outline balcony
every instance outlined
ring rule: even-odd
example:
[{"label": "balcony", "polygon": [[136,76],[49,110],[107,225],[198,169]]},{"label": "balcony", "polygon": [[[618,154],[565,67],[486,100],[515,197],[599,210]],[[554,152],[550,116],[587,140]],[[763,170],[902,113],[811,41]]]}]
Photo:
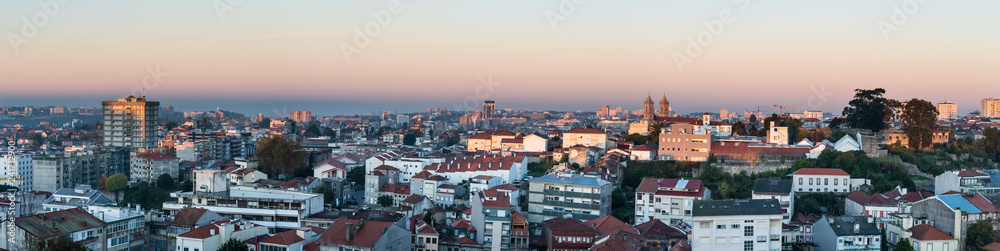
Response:
[{"label": "balcony", "polygon": [[587,193],[578,192],[562,191],[547,189],[543,190],[544,195],[562,196],[569,197],[584,198],[597,199],[601,199],[601,194]]},{"label": "balcony", "polygon": [[548,200],[544,200],[542,204],[553,206],[569,208],[585,209],[590,210],[600,210],[602,205],[596,204],[579,203],[562,201]]}]

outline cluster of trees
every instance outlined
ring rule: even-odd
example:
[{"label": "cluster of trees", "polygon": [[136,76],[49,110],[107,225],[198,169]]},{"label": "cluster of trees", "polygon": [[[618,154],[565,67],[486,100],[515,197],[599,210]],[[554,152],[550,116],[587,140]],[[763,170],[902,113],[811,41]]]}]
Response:
[{"label": "cluster of trees", "polygon": [[626,164],[628,166],[628,170],[623,178],[622,187],[629,191],[634,191],[641,183],[643,178],[647,177],[656,178],[667,178],[688,177],[692,177],[692,170],[702,165],[698,162],[676,161],[633,161],[629,160]]},{"label": "cluster of trees", "polygon": [[986,245],[995,242],[1000,242],[1000,233],[992,227],[989,221],[980,221],[969,226],[967,232],[965,250],[979,250]]},{"label": "cluster of trees", "polygon": [[823,213],[822,207],[826,207],[826,213],[833,215],[842,215],[844,207],[844,198],[830,193],[809,193],[802,195],[796,195],[795,204],[795,210],[797,213],[810,214],[819,214]]},{"label": "cluster of trees", "polygon": [[255,156],[259,161],[259,170],[267,174],[274,179],[282,177],[294,177],[301,172],[309,172],[303,161],[306,153],[300,144],[294,140],[286,139],[280,135],[270,135],[260,139],[257,143],[257,151]]},{"label": "cluster of trees", "polygon": [[876,132],[890,128],[898,115],[903,129],[905,129],[909,140],[908,147],[918,150],[926,149],[932,145],[933,133],[941,128],[935,124],[939,113],[932,102],[916,98],[906,101],[905,107],[902,102],[884,97],[885,89],[878,88],[874,89],[857,89],[854,97],[843,111],[844,118],[836,118],[830,122],[830,128],[846,127],[870,130]]},{"label": "cluster of trees", "polygon": [[[153,209],[161,209],[163,203],[172,200],[169,193],[175,191],[178,187],[173,178],[167,174],[163,174],[156,179],[155,183],[140,182],[133,187],[127,187],[118,189],[124,192],[124,196],[118,205],[125,206],[129,204],[135,205],[137,204],[144,208]],[[108,178],[107,186],[108,190],[115,191],[112,182],[119,173]]]}]

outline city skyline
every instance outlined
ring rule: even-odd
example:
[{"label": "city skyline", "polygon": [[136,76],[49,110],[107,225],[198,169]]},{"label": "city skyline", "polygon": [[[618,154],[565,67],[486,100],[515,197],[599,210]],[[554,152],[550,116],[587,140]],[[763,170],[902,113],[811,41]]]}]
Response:
[{"label": "city skyline", "polygon": [[[195,1],[171,3],[113,3],[131,11],[102,10],[110,1],[62,3],[33,36],[24,36],[25,21],[39,13],[50,14],[36,2],[16,2],[1,11],[0,30],[9,31],[0,53],[0,73],[5,89],[0,95],[0,105],[58,104],[62,100],[85,96],[94,103],[144,91],[150,97],[181,109],[208,110],[217,107],[237,111],[246,106],[260,107],[241,111],[263,113],[284,109],[322,109],[311,104],[334,105],[325,115],[364,114],[382,110],[420,111],[427,107],[453,108],[472,96],[478,104],[477,89],[491,78],[487,99],[497,100],[499,107],[538,110],[594,110],[602,105],[639,108],[642,94],[665,95],[679,111],[750,110],[753,106],[774,104],[844,106],[857,89],[885,88],[890,99],[920,98],[933,102],[954,101],[963,115],[976,109],[981,99],[1000,95],[1000,51],[994,46],[1000,37],[983,31],[1000,28],[1000,18],[986,11],[995,2],[959,3],[919,3],[914,11],[902,11],[906,0],[874,4],[862,1],[826,3],[716,1],[712,2],[670,2],[629,5],[595,2],[556,2],[452,3],[437,1],[395,1],[372,3],[339,3],[307,2],[295,4],[240,2],[239,6],[221,6]],[[371,23],[382,27],[366,46],[357,45],[355,28],[364,29]],[[817,91],[829,101],[809,103]],[[821,109],[837,114],[839,108]]]}]

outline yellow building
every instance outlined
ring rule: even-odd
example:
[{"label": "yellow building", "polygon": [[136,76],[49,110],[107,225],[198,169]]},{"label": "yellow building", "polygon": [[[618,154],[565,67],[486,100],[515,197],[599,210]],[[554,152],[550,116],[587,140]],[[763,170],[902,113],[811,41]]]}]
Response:
[{"label": "yellow building", "polygon": [[588,146],[588,147],[592,146],[607,150],[606,144],[607,140],[607,134],[599,129],[593,128],[575,128],[563,133],[562,140],[562,147],[567,148],[578,145]]}]

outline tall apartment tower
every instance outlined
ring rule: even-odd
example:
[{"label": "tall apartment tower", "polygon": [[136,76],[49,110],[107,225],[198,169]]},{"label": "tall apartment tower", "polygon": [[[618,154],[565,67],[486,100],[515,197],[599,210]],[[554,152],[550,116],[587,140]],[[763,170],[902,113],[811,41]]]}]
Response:
[{"label": "tall apartment tower", "polygon": [[136,97],[130,96],[125,98],[121,98],[116,101],[106,101],[102,102],[103,108],[103,136],[104,146],[108,146],[123,147],[132,149],[137,148],[145,148],[156,147],[158,139],[157,129],[158,123],[159,107],[160,103],[157,101],[147,101],[145,96]]},{"label": "tall apartment tower", "polygon": [[936,107],[939,113],[938,119],[942,120],[953,119],[958,119],[957,104],[953,103],[950,101],[945,101],[940,103],[936,104]]},{"label": "tall apartment tower", "polygon": [[312,118],[311,111],[303,110],[302,111],[296,110],[292,110],[294,111],[290,111],[289,118],[291,120],[297,122],[301,124],[306,124],[311,122]]},{"label": "tall apartment tower", "polygon": [[656,116],[663,117],[669,117],[671,111],[669,106],[669,102],[665,96],[665,94],[661,99],[659,103],[659,108],[658,115]]},{"label": "tall apartment tower", "polygon": [[488,100],[484,102],[482,111],[482,115],[481,115],[483,119],[488,119],[493,118],[493,114],[495,109],[495,101],[492,100]]},{"label": "tall apartment tower", "polygon": [[650,96],[647,96],[647,98],[644,103],[643,119],[647,121],[652,121],[655,119],[654,116],[654,104]]},{"label": "tall apartment tower", "polygon": [[990,98],[982,100],[981,105],[981,116],[991,118],[1000,118],[1000,99],[990,97]]}]

